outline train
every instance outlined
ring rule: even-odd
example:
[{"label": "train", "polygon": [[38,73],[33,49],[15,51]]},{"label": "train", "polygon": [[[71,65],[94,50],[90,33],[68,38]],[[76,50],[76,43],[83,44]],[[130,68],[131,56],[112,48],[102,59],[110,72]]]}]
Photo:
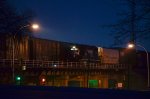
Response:
[{"label": "train", "polygon": [[[20,60],[18,59],[25,60],[41,60],[56,61],[60,61],[77,62],[81,61],[98,62],[104,64],[129,64],[133,62],[133,58],[137,60],[137,58],[130,56],[135,56],[130,54],[131,51],[129,49],[123,48],[110,48],[95,46],[88,45],[82,44],[73,43],[65,42],[60,41],[43,39],[39,38],[31,37],[25,36],[27,37],[23,37],[23,39],[19,41],[20,40],[16,40],[14,45],[15,49],[14,54],[14,58]],[[12,59],[12,46],[13,48],[12,39],[9,38],[11,37],[1,37],[0,40],[0,59]],[[139,57],[138,59],[139,62],[141,58],[140,55],[137,55]],[[142,57],[145,57],[143,56],[141,55]]]},{"label": "train", "polygon": [[[12,67],[12,58],[16,64],[15,75],[22,75],[23,79],[22,82],[18,81],[17,84],[21,84],[22,83],[28,85],[41,85],[40,81],[43,81],[41,77],[45,77],[46,85],[55,86],[77,86],[81,87],[100,88],[116,88],[116,84],[117,85],[125,87],[129,87],[129,85],[134,86],[135,84],[135,88],[139,87],[143,87],[143,85],[133,83],[136,81],[142,81],[146,86],[146,83],[144,82],[147,69],[146,64],[146,53],[142,51],[137,51],[131,50],[124,48],[108,48],[104,47],[81,44],[65,42],[53,40],[50,40],[26,36],[19,40],[14,40],[9,37],[0,37],[0,66],[1,70],[0,77],[4,77],[0,83],[3,84],[7,83],[11,83],[12,79],[10,79],[12,74]],[[54,62],[56,61],[60,63],[58,66],[56,64],[52,65],[48,63]],[[67,63],[79,63],[76,65],[70,65]],[[29,64],[25,64],[28,62],[33,62]],[[26,71],[26,67],[28,67],[27,69]],[[134,79],[132,80],[128,78]],[[14,50],[11,49],[14,48]],[[97,85],[95,86],[92,85]]]}]

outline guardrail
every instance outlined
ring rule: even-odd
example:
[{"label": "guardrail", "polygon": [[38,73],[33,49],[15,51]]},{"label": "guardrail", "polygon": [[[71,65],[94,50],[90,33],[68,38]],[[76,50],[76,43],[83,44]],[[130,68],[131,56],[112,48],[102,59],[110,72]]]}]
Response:
[{"label": "guardrail", "polygon": [[[15,59],[14,62],[15,68],[19,67],[20,66],[25,66],[27,68],[64,68],[79,69],[127,69],[128,67],[128,65],[126,64],[101,64],[97,62],[96,63],[88,62],[72,62],[56,61],[50,61],[34,60],[22,60],[22,61]],[[0,59],[0,67],[5,67],[12,66],[13,62],[11,59]]]}]

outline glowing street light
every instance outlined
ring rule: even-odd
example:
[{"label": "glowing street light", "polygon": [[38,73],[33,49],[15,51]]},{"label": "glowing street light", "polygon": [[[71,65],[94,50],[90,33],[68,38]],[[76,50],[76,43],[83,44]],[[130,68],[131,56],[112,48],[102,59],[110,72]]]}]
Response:
[{"label": "glowing street light", "polygon": [[[15,66],[14,68],[15,62],[15,41],[17,33],[17,32],[13,35],[12,42],[13,43],[12,46],[13,47],[12,50],[13,50],[12,55],[12,70],[13,82],[14,84],[15,78]],[[35,30],[39,29],[39,25],[37,24],[28,25],[30,24],[23,26],[20,28],[18,29],[21,30],[27,27],[30,27]]]},{"label": "glowing street light", "polygon": [[134,48],[134,44],[128,44],[128,48]]},{"label": "glowing street light", "polygon": [[[139,45],[135,45],[142,48],[143,48],[146,53],[147,65],[147,70],[148,74],[147,77],[148,75],[147,82],[147,86],[149,89],[150,85],[150,82],[149,75],[150,77],[149,72],[149,67],[150,69],[149,64],[149,57],[148,52],[145,47],[142,46],[138,44]],[[136,46],[132,43],[130,43],[129,45],[128,43],[128,48],[134,48]]]},{"label": "glowing street light", "polygon": [[39,25],[37,24],[32,24],[32,28],[36,30],[39,29]]}]

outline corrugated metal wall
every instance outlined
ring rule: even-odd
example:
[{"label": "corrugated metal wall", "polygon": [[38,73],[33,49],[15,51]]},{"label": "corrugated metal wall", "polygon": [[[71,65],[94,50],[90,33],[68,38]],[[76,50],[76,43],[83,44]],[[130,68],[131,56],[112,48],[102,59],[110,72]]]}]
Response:
[{"label": "corrugated metal wall", "polygon": [[30,50],[29,49],[30,53],[29,51],[30,57],[29,55],[30,59],[43,60],[59,60],[60,43],[56,41],[48,40],[41,39],[35,38],[31,38],[29,42]]},{"label": "corrugated metal wall", "polygon": [[112,64],[118,64],[119,62],[119,50],[115,49],[101,48],[100,46],[98,49],[98,53],[100,60],[101,58],[101,63]]},{"label": "corrugated metal wall", "polygon": [[[13,40],[11,36],[6,36],[2,38],[0,38],[0,58],[3,59],[12,59],[13,57]],[[14,55],[15,59],[20,59],[20,58],[24,59],[28,59],[29,55],[28,57],[28,37],[24,37],[20,40],[19,41],[16,37],[15,40],[14,51]]]}]

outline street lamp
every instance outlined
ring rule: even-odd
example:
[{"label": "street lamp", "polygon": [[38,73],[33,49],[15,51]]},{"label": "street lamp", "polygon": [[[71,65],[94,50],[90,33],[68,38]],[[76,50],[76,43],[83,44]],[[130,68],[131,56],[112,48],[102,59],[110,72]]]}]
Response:
[{"label": "street lamp", "polygon": [[[12,74],[13,82],[14,84],[15,78],[15,66],[14,68],[15,62],[15,41],[17,33],[17,32],[13,35],[12,42],[13,43],[12,46],[13,47],[12,50],[13,50],[12,53]],[[21,30],[27,27],[33,27],[31,28],[35,30],[39,29],[39,25],[37,24],[33,24],[31,25],[27,25],[23,26],[20,28],[18,29]]]},{"label": "street lamp", "polygon": [[[148,52],[145,47],[142,46],[138,44],[136,46],[137,46],[143,48],[146,53],[147,65],[147,69],[148,75],[146,76],[148,76],[147,80],[148,80],[147,84],[148,88],[150,87],[150,83],[149,74],[149,57]],[[132,48],[135,47],[135,45],[133,44],[128,44],[128,48]]]},{"label": "street lamp", "polygon": [[55,72],[55,68],[57,68],[57,65],[55,64],[53,64],[53,77],[52,86],[55,86],[55,77],[56,79]]},{"label": "street lamp", "polygon": [[34,24],[33,23],[31,27],[36,30],[39,29],[39,25],[35,23]]}]

